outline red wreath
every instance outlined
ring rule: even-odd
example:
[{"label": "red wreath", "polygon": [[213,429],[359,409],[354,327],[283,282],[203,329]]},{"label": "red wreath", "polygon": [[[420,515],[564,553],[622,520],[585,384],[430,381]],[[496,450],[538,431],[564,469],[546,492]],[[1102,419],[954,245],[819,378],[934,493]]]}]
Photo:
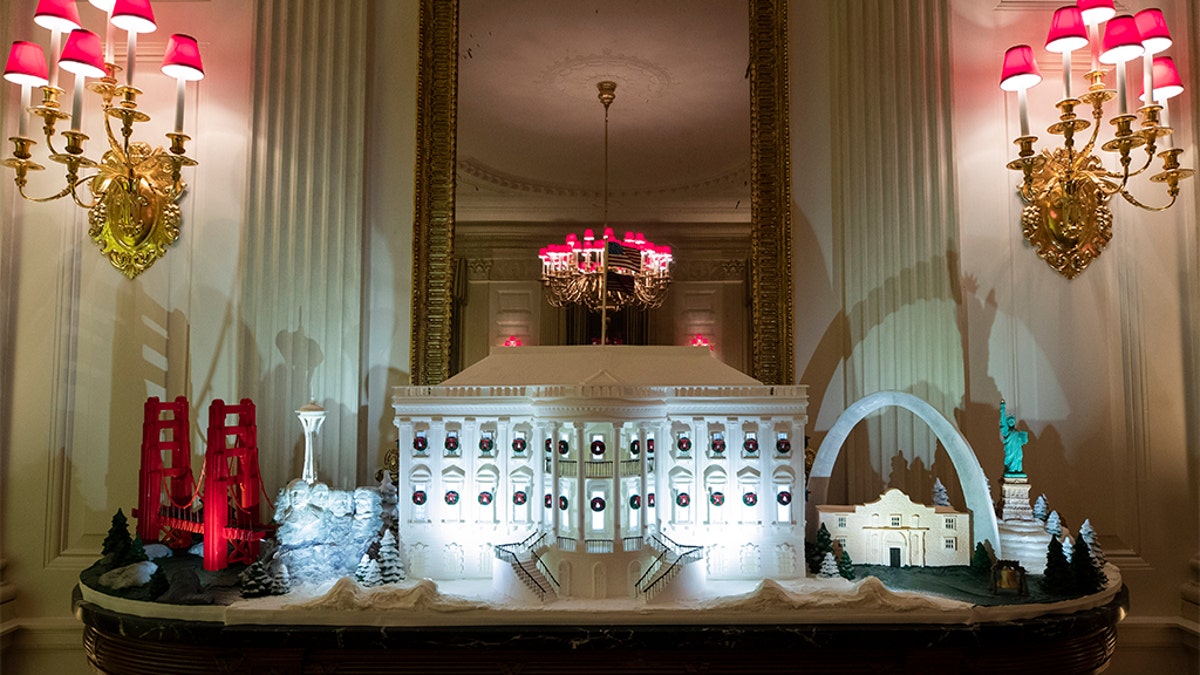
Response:
[{"label": "red wreath", "polygon": [[428,446],[428,442],[426,437],[422,435],[417,435],[413,441],[413,450],[420,453],[424,453]]},{"label": "red wreath", "polygon": [[491,438],[485,437],[480,439],[479,444],[479,448],[481,452],[486,453],[491,453],[494,447],[494,440]]},{"label": "red wreath", "polygon": [[710,500],[711,504],[715,506],[720,506],[724,504],[725,498],[723,492],[713,492],[710,496]]},{"label": "red wreath", "polygon": [[544,506],[547,508],[551,508],[553,504],[553,498],[551,494],[547,493],[544,497]]},{"label": "red wreath", "polygon": [[478,500],[479,504],[486,506],[491,504],[493,500],[493,494],[489,491],[483,491],[478,495]]},{"label": "red wreath", "polygon": [[676,500],[676,504],[681,507],[688,507],[690,503],[690,497],[687,492],[682,492],[677,495]]},{"label": "red wreath", "polygon": [[777,440],[776,447],[777,452],[781,454],[785,454],[791,452],[791,445],[789,440],[785,438]]},{"label": "red wreath", "polygon": [[653,454],[655,450],[655,441],[652,437],[651,439],[647,439],[647,453]]},{"label": "red wreath", "polygon": [[655,507],[655,493],[649,493],[647,496],[647,506],[651,508]]},{"label": "red wreath", "polygon": [[512,450],[516,453],[525,453],[527,446],[527,442],[525,438],[521,437],[516,437],[512,442]]},{"label": "red wreath", "polygon": [[629,501],[630,507],[635,510],[639,509],[641,506],[641,497],[638,495],[632,495]]},{"label": "red wreath", "polygon": [[748,453],[753,454],[758,452],[759,448],[758,440],[755,438],[747,438],[743,444],[743,449]]},{"label": "red wreath", "polygon": [[792,499],[792,495],[790,491],[780,491],[777,496],[777,500],[780,505],[787,505],[791,503]]},{"label": "red wreath", "polygon": [[592,441],[590,448],[591,454],[598,456],[603,455],[606,449],[606,446],[603,440],[596,440]]},{"label": "red wreath", "polygon": [[452,490],[445,492],[444,501],[449,505],[454,505],[458,503],[459,499],[459,492]]},{"label": "red wreath", "polygon": [[566,439],[562,439],[558,441],[558,451],[560,455],[565,455],[569,453],[569,444]]},{"label": "red wreath", "polygon": [[412,495],[412,500],[414,504],[419,506],[425,504],[427,499],[426,491],[421,490],[416,490]]},{"label": "red wreath", "polygon": [[544,444],[544,448],[545,452],[550,453],[552,450],[552,439],[546,437]]},{"label": "red wreath", "polygon": [[726,442],[722,439],[714,439],[712,442],[712,448],[714,453],[721,454],[725,452],[726,448]]},{"label": "red wreath", "polygon": [[566,496],[559,496],[559,506],[560,510],[567,510],[569,502]]},{"label": "red wreath", "polygon": [[605,500],[601,497],[593,497],[590,503],[591,510],[595,512],[600,512],[604,510],[606,505]]},{"label": "red wreath", "polygon": [[526,504],[527,499],[527,494],[523,491],[516,491],[513,495],[513,503],[518,506]]},{"label": "red wreath", "polygon": [[748,492],[743,495],[742,500],[745,505],[749,507],[754,507],[757,503],[757,496],[755,492]]},{"label": "red wreath", "polygon": [[640,452],[640,440],[635,439],[630,442],[630,454],[637,456]]},{"label": "red wreath", "polygon": [[692,446],[690,439],[685,436],[681,436],[677,441],[677,449],[681,452],[689,452]]},{"label": "red wreath", "polygon": [[444,445],[445,449],[452,452],[457,451],[459,447],[459,441],[457,436],[448,436],[445,440]]}]

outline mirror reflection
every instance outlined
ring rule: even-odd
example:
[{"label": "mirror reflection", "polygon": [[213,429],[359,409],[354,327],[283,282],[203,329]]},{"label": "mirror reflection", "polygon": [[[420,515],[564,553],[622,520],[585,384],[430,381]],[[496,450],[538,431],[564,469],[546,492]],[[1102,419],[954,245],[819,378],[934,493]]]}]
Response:
[{"label": "mirror reflection", "polygon": [[[504,343],[530,345],[590,344],[600,340],[600,315],[578,307],[555,308],[545,299],[538,250],[591,227],[599,237],[606,223],[621,237],[629,230],[673,249],[672,284],[662,307],[652,310],[626,309],[612,315],[607,331],[610,343],[668,345],[707,341],[720,359],[747,372],[750,367],[750,132],[749,33],[747,5],[726,0],[647,2],[627,0],[590,4],[527,0],[499,3],[482,0],[459,0],[459,32],[454,337],[450,366],[455,373]],[[597,83],[607,79],[618,85],[608,113],[607,180],[605,174],[605,109],[597,94]]]}]

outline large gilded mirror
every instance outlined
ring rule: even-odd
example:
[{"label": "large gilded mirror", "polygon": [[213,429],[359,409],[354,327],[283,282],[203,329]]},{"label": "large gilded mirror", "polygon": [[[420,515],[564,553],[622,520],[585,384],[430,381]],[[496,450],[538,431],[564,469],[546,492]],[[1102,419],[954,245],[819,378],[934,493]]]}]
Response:
[{"label": "large gilded mirror", "polygon": [[[679,250],[674,298],[651,319],[630,315],[621,329],[655,335],[658,344],[680,344],[679,336],[699,325],[686,318],[703,315],[696,302],[716,293],[724,359],[769,384],[793,381],[786,58],[786,2],[750,0],[747,8],[724,1],[710,5],[711,13],[735,11],[736,15],[698,20],[695,3],[610,3],[588,10],[595,14],[570,21],[538,2],[489,3],[478,0],[423,0],[421,11],[421,48],[418,99],[412,373],[413,384],[436,384],[481,354],[510,323],[533,344],[570,344],[587,319],[580,312],[535,310],[532,323],[511,320],[521,305],[536,304],[537,247],[560,240],[563,233],[601,225],[600,203],[614,228],[643,230]],[[614,132],[612,176],[599,191],[604,111],[589,80],[603,77],[619,82],[611,114]],[[683,117],[703,118],[709,110],[714,118],[736,111],[737,142],[726,143],[716,130],[689,128]],[[663,141],[690,134],[701,139],[704,151],[718,161],[709,165]],[[695,47],[716,48],[732,39],[735,58],[684,53]],[[692,47],[656,37],[655,32],[694,35]],[[556,144],[570,149],[566,161],[537,151]],[[734,74],[715,75],[715,58],[733,62]],[[541,143],[521,139],[528,125],[544,135]],[[702,34],[711,27],[734,31],[733,37]],[[568,48],[549,46],[551,38],[567,41]],[[651,16],[626,17],[623,13],[654,12]]]}]

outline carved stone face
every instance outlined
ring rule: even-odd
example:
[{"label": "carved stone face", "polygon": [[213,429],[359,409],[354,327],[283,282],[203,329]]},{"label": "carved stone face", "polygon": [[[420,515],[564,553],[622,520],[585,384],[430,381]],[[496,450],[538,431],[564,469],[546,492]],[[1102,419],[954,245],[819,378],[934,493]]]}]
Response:
[{"label": "carved stone face", "polygon": [[373,514],[378,513],[381,509],[381,502],[380,495],[373,490],[366,488],[359,488],[354,491],[354,509],[356,517],[368,517]]},{"label": "carved stone face", "polygon": [[310,490],[308,485],[302,480],[295,480],[289,487],[291,506],[292,510],[299,510],[307,507],[310,500]]},{"label": "carved stone face", "polygon": [[331,491],[329,498],[329,510],[336,516],[341,517],[345,517],[351,514],[354,509],[354,501],[352,495],[346,491]]},{"label": "carved stone face", "polygon": [[328,507],[330,496],[330,491],[328,486],[323,483],[316,483],[311,487],[310,498],[310,504],[314,507],[322,509]]}]

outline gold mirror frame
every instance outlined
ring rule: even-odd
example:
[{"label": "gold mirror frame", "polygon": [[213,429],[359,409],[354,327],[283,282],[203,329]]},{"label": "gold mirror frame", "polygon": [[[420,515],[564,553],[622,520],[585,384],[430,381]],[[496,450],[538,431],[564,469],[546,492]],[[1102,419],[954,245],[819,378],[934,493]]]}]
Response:
[{"label": "gold mirror frame", "polygon": [[[422,0],[420,9],[415,206],[413,240],[413,281],[411,379],[413,385],[434,385],[450,376],[454,272],[453,245],[455,217],[455,189],[458,39],[458,0]],[[748,0],[750,16],[750,45],[752,201],[751,305],[752,376],[767,384],[790,384],[794,380],[790,205],[790,146],[787,69],[787,0]]]}]

